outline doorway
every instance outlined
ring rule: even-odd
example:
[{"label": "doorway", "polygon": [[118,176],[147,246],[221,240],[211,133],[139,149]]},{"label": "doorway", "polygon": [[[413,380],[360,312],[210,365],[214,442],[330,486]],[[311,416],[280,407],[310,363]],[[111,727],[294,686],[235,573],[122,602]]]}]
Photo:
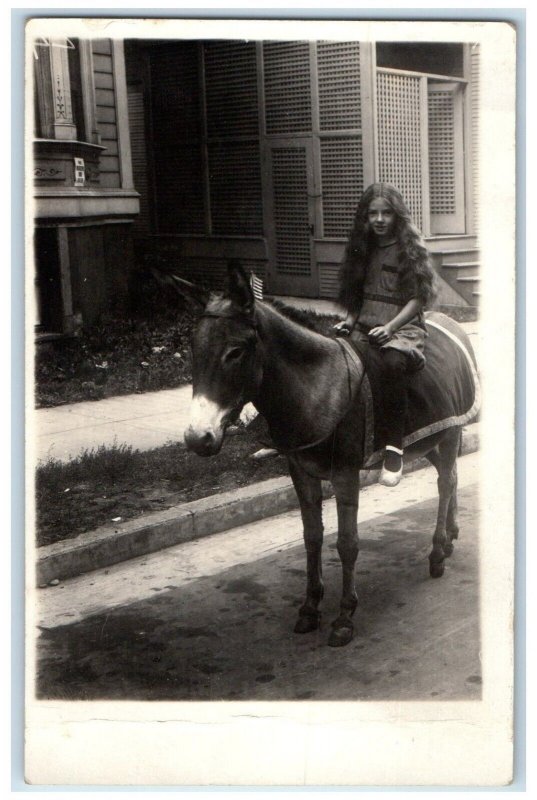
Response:
[{"label": "doorway", "polygon": [[267,216],[271,222],[267,237],[269,252],[269,289],[272,293],[311,297],[318,296],[318,277],[314,268],[315,209],[314,203],[317,192],[314,184],[313,149],[311,136],[271,139],[268,144],[268,162],[266,196]]}]

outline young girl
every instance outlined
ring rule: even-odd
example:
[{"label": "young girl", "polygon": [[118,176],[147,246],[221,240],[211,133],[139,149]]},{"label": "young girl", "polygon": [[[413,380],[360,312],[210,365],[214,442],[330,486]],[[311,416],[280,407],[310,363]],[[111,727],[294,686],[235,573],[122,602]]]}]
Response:
[{"label": "young girl", "polygon": [[339,300],[347,312],[345,320],[334,327],[339,335],[348,335],[357,326],[361,339],[380,349],[384,363],[383,396],[387,427],[387,443],[380,482],[388,486],[398,485],[402,474],[403,437],[407,403],[408,373],[422,368],[425,362],[423,352],[426,333],[422,311],[435,300],[435,276],[419,233],[412,223],[409,212],[399,192],[389,184],[377,183],[367,188],[359,203],[341,270]]}]

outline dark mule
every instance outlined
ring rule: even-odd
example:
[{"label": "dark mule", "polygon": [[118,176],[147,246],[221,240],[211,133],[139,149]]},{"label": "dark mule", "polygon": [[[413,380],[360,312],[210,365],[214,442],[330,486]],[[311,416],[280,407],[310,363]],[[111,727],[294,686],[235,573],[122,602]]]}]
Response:
[{"label": "dark mule", "polygon": [[[329,645],[336,646],[346,645],[353,636],[352,617],[358,603],[354,579],[354,570],[359,548],[357,521],[360,470],[364,462],[365,405],[358,387],[363,377],[361,363],[341,341],[317,334],[292,321],[267,304],[255,300],[246,276],[238,264],[229,264],[229,289],[225,295],[208,295],[180,279],[176,279],[177,288],[195,298],[204,307],[193,336],[193,399],[191,421],[185,436],[187,447],[202,456],[214,455],[220,450],[227,426],[237,418],[245,403],[251,401],[266,420],[276,447],[287,455],[290,472],[299,500],[303,522],[307,564],[306,600],[300,608],[295,632],[304,633],[317,629],[320,621],[319,604],[323,596],[321,553],[323,535],[321,479],[330,479],[336,496],[338,523],[337,548],[342,563],[342,592],[339,615],[332,624]],[[431,577],[440,577],[444,570],[444,559],[453,552],[453,540],[458,537],[456,463],[461,437],[461,427],[452,427],[421,440],[406,450],[405,461],[425,455],[438,471],[439,505],[432,549],[429,556]]]}]

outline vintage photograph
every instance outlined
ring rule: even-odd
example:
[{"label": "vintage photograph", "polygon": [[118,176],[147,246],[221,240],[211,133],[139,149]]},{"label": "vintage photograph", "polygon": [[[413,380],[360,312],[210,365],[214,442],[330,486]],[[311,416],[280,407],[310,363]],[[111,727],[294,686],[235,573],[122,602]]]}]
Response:
[{"label": "vintage photograph", "polygon": [[[283,705],[299,717],[337,713],[372,722],[379,708],[398,709],[391,732],[413,719],[423,721],[417,763],[386,770],[362,763],[343,771],[341,783],[508,783],[512,745],[512,555],[514,523],[508,459],[502,489],[490,476],[491,431],[510,459],[513,368],[508,370],[501,399],[488,366],[498,341],[489,310],[495,307],[507,358],[514,345],[514,211],[495,244],[484,186],[490,173],[490,117],[497,119],[497,155],[512,166],[515,33],[503,25],[433,23],[322,26],[205,23],[35,19],[27,25],[26,131],[28,407],[27,653],[28,761],[34,782],[92,782],[56,755],[57,772],[50,766],[45,731],[54,714],[91,715],[95,703],[116,721],[137,703],[149,727],[156,714],[228,712],[260,703],[270,717]],[[490,730],[488,744],[446,737],[446,746],[468,751],[454,772],[427,764],[428,720],[452,718]],[[505,525],[506,556],[486,555],[491,518]],[[492,68],[507,91],[493,115],[482,65]],[[221,775],[177,767],[186,784],[227,783]],[[499,754],[476,770],[469,755],[473,746]],[[501,284],[496,284],[494,260],[513,244]],[[106,766],[93,782],[121,782],[126,772]],[[337,783],[329,769],[325,781],[312,765],[304,783]],[[502,587],[494,621],[483,610]],[[234,782],[271,783],[244,770]],[[495,690],[500,698],[492,726],[487,720]],[[492,684],[495,640],[500,683]],[[514,196],[514,172],[504,197]]]}]

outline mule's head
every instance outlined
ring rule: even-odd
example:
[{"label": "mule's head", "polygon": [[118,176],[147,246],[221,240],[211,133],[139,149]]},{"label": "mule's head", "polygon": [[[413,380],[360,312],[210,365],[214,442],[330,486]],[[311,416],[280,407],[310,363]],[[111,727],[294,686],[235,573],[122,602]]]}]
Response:
[{"label": "mule's head", "polygon": [[188,448],[200,455],[215,455],[221,448],[227,426],[236,420],[245,403],[251,399],[256,382],[256,342],[255,299],[247,277],[238,263],[230,262],[228,269],[228,288],[224,295],[211,295],[194,330],[192,342],[193,370],[193,396],[190,422],[185,434],[185,441]]}]

